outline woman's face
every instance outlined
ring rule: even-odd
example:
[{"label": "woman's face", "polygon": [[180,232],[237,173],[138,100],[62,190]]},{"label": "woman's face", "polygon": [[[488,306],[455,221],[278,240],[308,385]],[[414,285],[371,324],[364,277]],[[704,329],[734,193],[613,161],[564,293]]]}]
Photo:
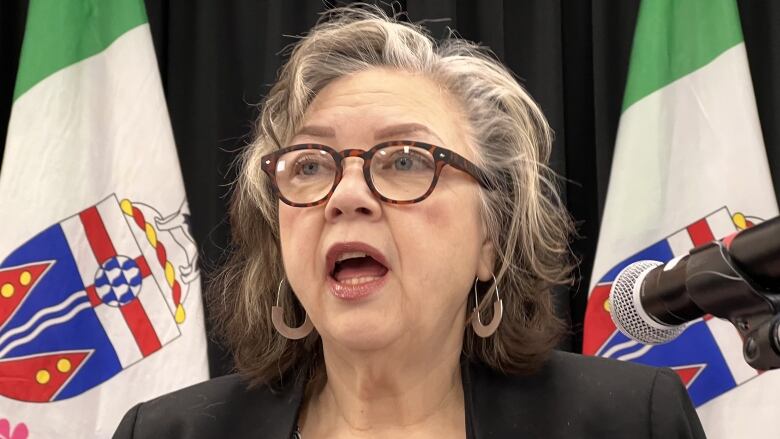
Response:
[{"label": "woman's face", "polygon": [[[279,217],[282,254],[288,280],[324,342],[355,350],[383,349],[393,344],[424,349],[426,344],[440,344],[446,340],[460,340],[463,331],[466,304],[475,276],[483,280],[491,279],[493,251],[487,240],[480,216],[478,184],[467,174],[446,165],[432,194],[422,202],[409,205],[386,204],[374,196],[364,180],[361,158],[347,158],[344,162],[343,178],[326,204],[299,209],[279,202]],[[312,102],[292,143],[316,143],[328,145],[339,151],[348,148],[368,149],[386,140],[414,140],[446,147],[474,161],[474,152],[467,144],[465,122],[458,105],[443,89],[424,77],[385,69],[373,69],[336,80],[323,89]]]}]

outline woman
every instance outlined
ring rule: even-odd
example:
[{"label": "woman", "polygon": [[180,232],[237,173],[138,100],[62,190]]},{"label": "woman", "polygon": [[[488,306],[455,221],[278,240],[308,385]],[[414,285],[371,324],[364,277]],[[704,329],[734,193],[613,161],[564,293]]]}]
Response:
[{"label": "woman", "polygon": [[137,406],[126,415],[114,437],[392,438],[625,437],[703,437],[703,432],[683,386],[672,372],[552,351],[563,326],[552,312],[550,288],[568,279],[570,221],[559,201],[546,164],[551,148],[551,131],[538,107],[505,68],[473,44],[453,38],[438,46],[416,26],[400,23],[373,9],[346,8],[330,12],[295,48],[263,107],[257,138],[246,153],[232,201],[233,251],[213,304],[220,329],[234,354],[239,374],[215,379]]}]

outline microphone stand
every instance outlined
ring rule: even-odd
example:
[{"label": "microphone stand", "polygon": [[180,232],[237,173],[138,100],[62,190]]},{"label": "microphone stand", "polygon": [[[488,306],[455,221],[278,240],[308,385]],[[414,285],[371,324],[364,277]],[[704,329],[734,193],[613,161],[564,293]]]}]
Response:
[{"label": "microphone stand", "polygon": [[[693,273],[686,278],[686,287],[691,299],[702,312],[730,321],[742,335],[744,360],[753,368],[763,370],[780,368],[780,275],[780,257],[778,247],[777,218],[752,227],[726,239],[711,242],[692,251],[688,264],[688,272]],[[751,261],[740,258],[740,254],[758,255]],[[761,267],[758,274],[753,267]],[[746,266],[751,268],[749,276]]]}]

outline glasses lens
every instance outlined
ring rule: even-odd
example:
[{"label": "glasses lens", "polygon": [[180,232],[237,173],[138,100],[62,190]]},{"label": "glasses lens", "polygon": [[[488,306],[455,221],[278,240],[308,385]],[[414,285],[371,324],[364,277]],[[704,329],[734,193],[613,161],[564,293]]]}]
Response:
[{"label": "glasses lens", "polygon": [[276,182],[281,195],[291,202],[298,203],[309,203],[317,201],[325,197],[333,185],[336,173],[336,164],[332,156],[325,151],[314,149],[304,149],[285,153],[278,159],[276,167]]},{"label": "glasses lens", "polygon": [[426,193],[432,184],[435,173],[435,161],[432,155],[426,149],[414,146],[401,145],[382,148],[373,156],[370,169],[372,181],[378,192],[387,198],[398,201],[410,201],[420,197]]}]

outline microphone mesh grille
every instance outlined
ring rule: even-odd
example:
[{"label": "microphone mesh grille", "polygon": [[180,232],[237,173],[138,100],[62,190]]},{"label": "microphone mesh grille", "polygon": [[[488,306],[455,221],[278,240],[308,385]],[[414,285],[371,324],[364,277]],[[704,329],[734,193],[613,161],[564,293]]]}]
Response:
[{"label": "microphone mesh grille", "polygon": [[641,277],[654,268],[662,264],[656,261],[638,261],[627,266],[617,275],[610,292],[610,306],[612,320],[620,331],[631,338],[641,343],[648,344],[660,344],[668,342],[679,336],[685,330],[685,325],[673,326],[664,325],[653,320],[643,309],[638,295],[634,295],[634,289],[641,287]]}]

